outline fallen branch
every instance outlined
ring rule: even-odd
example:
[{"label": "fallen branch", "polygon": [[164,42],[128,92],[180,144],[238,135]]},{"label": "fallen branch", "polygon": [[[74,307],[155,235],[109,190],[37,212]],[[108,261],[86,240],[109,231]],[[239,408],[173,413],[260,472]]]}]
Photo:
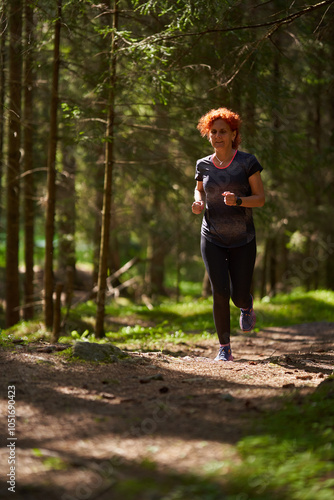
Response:
[{"label": "fallen branch", "polygon": [[107,279],[107,284],[109,285],[112,281],[116,279],[127,271],[140,260],[139,257],[134,257],[111,275]]}]

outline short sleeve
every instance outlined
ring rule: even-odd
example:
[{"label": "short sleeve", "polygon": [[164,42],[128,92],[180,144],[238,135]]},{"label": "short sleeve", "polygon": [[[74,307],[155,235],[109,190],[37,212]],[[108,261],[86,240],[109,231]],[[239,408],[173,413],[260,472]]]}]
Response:
[{"label": "short sleeve", "polygon": [[260,164],[257,159],[254,155],[251,155],[247,170],[248,178],[257,172],[261,172],[263,169],[263,168]]},{"label": "short sleeve", "polygon": [[198,181],[202,182],[203,180],[203,174],[202,170],[200,166],[200,162],[198,160],[196,164],[195,176],[195,180]]}]

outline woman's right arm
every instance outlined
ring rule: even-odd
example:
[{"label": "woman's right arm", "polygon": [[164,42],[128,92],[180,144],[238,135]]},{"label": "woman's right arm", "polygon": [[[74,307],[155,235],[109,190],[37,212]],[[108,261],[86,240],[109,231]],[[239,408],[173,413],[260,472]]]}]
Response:
[{"label": "woman's right arm", "polygon": [[204,208],[205,204],[205,194],[202,181],[197,181],[195,189],[194,196],[195,200],[192,205],[192,212],[195,214],[200,214]]}]

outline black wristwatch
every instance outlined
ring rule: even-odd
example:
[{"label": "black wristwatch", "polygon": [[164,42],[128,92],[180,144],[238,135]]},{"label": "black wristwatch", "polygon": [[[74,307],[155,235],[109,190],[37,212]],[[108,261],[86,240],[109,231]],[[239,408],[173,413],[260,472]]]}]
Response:
[{"label": "black wristwatch", "polygon": [[242,199],[239,197],[237,197],[236,200],[236,205],[239,206],[242,204]]}]

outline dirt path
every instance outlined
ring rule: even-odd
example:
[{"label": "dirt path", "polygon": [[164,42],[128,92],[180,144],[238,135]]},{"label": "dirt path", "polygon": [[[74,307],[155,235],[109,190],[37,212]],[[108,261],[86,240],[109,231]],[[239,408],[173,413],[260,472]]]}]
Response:
[{"label": "dirt path", "polygon": [[[232,343],[235,359],[234,363],[219,363],[212,361],[216,353],[216,340],[202,342],[193,346],[185,344],[168,346],[166,352],[132,353],[129,359],[114,364],[74,363],[45,350],[45,345],[20,346],[0,352],[1,365],[1,415],[7,415],[7,386],[15,386],[16,426],[16,495],[9,494],[6,476],[9,472],[8,457],[8,431],[4,425],[2,433],[0,494],[2,498],[63,500],[126,499],[113,493],[113,487],[117,482],[140,476],[151,477],[164,482],[172,471],[200,473],[229,458],[238,459],[233,445],[244,435],[256,416],[269,408],[278,408],[282,403],[281,397],[297,389],[303,394],[311,391],[333,372],[334,360],[334,323],[314,323],[285,328],[267,328],[253,336],[235,335]],[[150,500],[158,497],[143,495],[132,497]]]}]

